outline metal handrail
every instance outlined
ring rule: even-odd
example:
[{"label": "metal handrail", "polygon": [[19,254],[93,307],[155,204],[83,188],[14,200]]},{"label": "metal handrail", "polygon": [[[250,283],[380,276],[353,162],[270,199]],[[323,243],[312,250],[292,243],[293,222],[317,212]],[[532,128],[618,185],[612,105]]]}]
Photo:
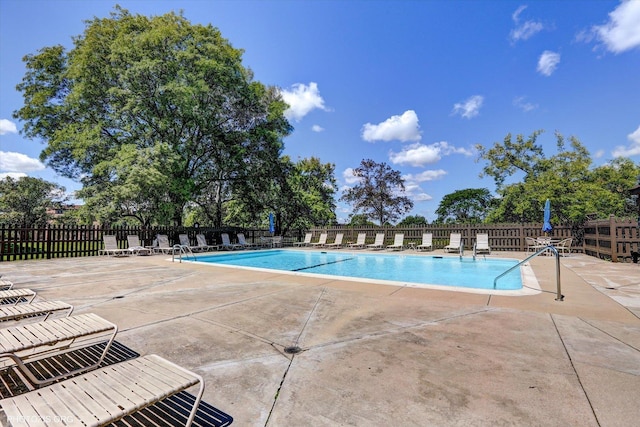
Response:
[{"label": "metal handrail", "polygon": [[179,259],[179,263],[183,262],[182,261],[182,254],[184,253],[188,261],[188,259],[187,252],[191,254],[192,255],[194,260],[196,260],[196,258],[191,249],[189,246],[181,245],[177,244],[173,246],[172,251],[172,262],[176,261],[175,260],[175,255],[177,250],[178,251]]},{"label": "metal handrail", "polygon": [[565,296],[561,294],[560,267],[559,253],[555,247],[551,245],[549,245],[541,249],[536,252],[510,268],[498,276],[494,280],[494,289],[496,289],[497,281],[499,279],[510,272],[519,267],[523,264],[545,252],[550,251],[554,253],[556,258],[556,278],[557,292],[556,301],[563,301]]}]

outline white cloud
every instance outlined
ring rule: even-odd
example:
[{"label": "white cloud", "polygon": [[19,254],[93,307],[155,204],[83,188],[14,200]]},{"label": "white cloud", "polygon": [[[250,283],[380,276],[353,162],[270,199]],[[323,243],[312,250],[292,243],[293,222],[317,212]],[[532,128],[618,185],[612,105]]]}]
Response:
[{"label": "white cloud", "polygon": [[452,113],[453,115],[458,114],[465,118],[469,119],[477,116],[482,105],[485,97],[478,95],[474,95],[469,98],[461,103],[455,103]]},{"label": "white cloud", "polygon": [[609,21],[602,25],[592,27],[592,31],[597,39],[610,51],[617,54],[631,49],[640,47],[640,1],[636,0],[626,0],[621,3],[613,11],[609,13]]},{"label": "white cloud", "polygon": [[343,178],[347,184],[355,184],[359,182],[360,182],[360,178],[355,176],[354,173],[354,169],[352,168],[348,168],[343,171]]},{"label": "white cloud", "polygon": [[440,169],[436,170],[426,170],[418,174],[407,174],[402,177],[408,182],[421,182],[432,181],[440,179],[446,175],[447,175],[447,171]]},{"label": "white cloud", "polygon": [[324,130],[324,128],[318,125],[313,125],[311,129],[312,129],[313,132],[323,132]]},{"label": "white cloud", "polygon": [[543,52],[539,58],[537,69],[537,71],[546,76],[550,76],[555,70],[560,61],[560,54],[548,50]]},{"label": "white cloud", "polygon": [[16,180],[22,177],[26,177],[27,175],[28,174],[17,172],[2,172],[4,173],[0,173],[0,180],[3,180],[8,177],[12,177],[11,178]]},{"label": "white cloud", "polygon": [[290,90],[282,90],[281,93],[283,99],[290,107],[283,113],[288,120],[294,120],[298,122],[305,116],[314,109],[320,109],[325,111],[329,110],[325,107],[323,98],[320,95],[317,84],[314,82],[310,82],[308,86],[301,83],[293,84]]},{"label": "white cloud", "polygon": [[443,155],[458,154],[463,154],[469,156],[474,153],[470,150],[449,145],[446,141],[441,141],[430,145],[426,145],[418,143],[412,144],[405,147],[399,152],[390,151],[389,154],[390,161],[394,164],[404,164],[418,167],[434,163],[440,160]]},{"label": "white cloud", "polygon": [[9,133],[17,133],[17,129],[16,125],[12,122],[6,119],[0,119],[0,135],[3,135]]},{"label": "white cloud", "polygon": [[407,110],[401,116],[395,115],[376,125],[375,124],[367,123],[363,126],[361,135],[363,140],[370,142],[379,141],[377,140],[386,141],[398,140],[403,142],[412,141],[421,141],[421,134],[417,114],[412,110]]},{"label": "white cloud", "polygon": [[520,97],[516,97],[513,101],[513,105],[521,109],[525,112],[528,112],[534,110],[538,108],[538,104],[534,104],[527,101],[526,102],[526,97],[522,96]]},{"label": "white cloud", "polygon": [[412,183],[405,183],[405,190],[404,195],[410,198],[414,201],[418,202],[432,200],[432,196],[426,193],[422,189],[418,184]]},{"label": "white cloud", "polygon": [[41,170],[45,169],[45,166],[37,159],[31,158],[24,154],[15,152],[6,152],[0,151],[0,170],[11,172],[25,172]]},{"label": "white cloud", "polygon": [[513,44],[514,43],[520,40],[526,40],[544,29],[544,25],[540,22],[529,20],[522,22],[520,20],[520,14],[527,8],[526,4],[518,8],[512,15],[512,19],[516,27],[510,31],[510,38]]},{"label": "white cloud", "polygon": [[636,130],[627,136],[627,139],[632,143],[626,147],[622,146],[618,146],[611,152],[614,157],[624,156],[625,157],[640,155],[640,125]]}]

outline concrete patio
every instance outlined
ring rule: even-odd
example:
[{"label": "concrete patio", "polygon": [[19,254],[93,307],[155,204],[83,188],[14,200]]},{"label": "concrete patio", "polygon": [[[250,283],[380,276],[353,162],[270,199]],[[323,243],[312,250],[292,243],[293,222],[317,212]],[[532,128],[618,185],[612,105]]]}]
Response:
[{"label": "concrete patio", "polygon": [[[118,341],[141,354],[156,353],[202,375],[207,383],[204,400],[232,417],[236,426],[469,426],[521,425],[534,426],[632,426],[640,420],[640,264],[614,264],[578,254],[560,259],[564,302],[555,301],[555,260],[551,257],[536,257],[530,264],[544,292],[531,296],[505,296],[393,286],[171,262],[165,256],[95,257],[1,263],[0,274],[18,287],[37,290],[39,299],[63,300],[76,306],[74,313],[93,312],[119,325]],[[525,257],[523,253],[498,253],[490,257]]]}]

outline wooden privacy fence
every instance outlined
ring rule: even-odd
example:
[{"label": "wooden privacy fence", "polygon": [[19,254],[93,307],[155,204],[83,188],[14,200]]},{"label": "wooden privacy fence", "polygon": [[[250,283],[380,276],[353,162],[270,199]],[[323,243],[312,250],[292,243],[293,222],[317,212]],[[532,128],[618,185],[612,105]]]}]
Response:
[{"label": "wooden privacy fence", "polygon": [[592,220],[584,225],[583,250],[585,254],[617,262],[619,261],[626,262],[632,259],[631,252],[640,252],[640,243],[639,226],[638,221],[630,219],[619,219],[612,216],[608,219],[602,220]]},{"label": "wooden privacy fence", "polygon": [[[0,225],[0,261],[87,256],[98,255],[103,246],[102,235],[115,234],[121,248],[127,248],[127,235],[137,235],[143,245],[151,245],[157,234],[168,234],[171,244],[179,243],[178,234],[187,234],[192,244],[196,244],[196,234],[203,233],[210,244],[221,243],[220,233],[228,232],[233,241],[237,232],[243,231],[249,241],[258,241],[261,236],[271,236],[267,230],[231,228],[185,227],[117,227],[48,225],[44,227],[29,228]],[[421,242],[423,232],[432,233],[434,249],[441,249],[448,244],[451,233],[461,233],[465,250],[471,250],[478,233],[487,233],[492,251],[526,251],[525,237],[542,237],[542,223],[525,223],[521,224],[435,224],[411,227],[337,226],[314,228],[308,231],[313,233],[313,241],[317,241],[321,233],[328,233],[328,242],[332,242],[338,232],[344,234],[344,243],[355,242],[359,233],[367,233],[367,243],[373,243],[376,233],[385,233],[385,244],[391,244],[396,233],[404,233],[405,244]],[[555,226],[549,236],[557,239],[573,237],[572,250],[615,262],[632,260],[631,252],[638,251],[639,242],[638,225],[636,220],[611,218],[607,220],[590,221],[577,230],[567,226]],[[295,232],[285,238],[300,240],[304,232]]]},{"label": "wooden privacy fence", "polygon": [[[492,251],[526,251],[525,237],[531,237],[536,238],[544,235],[541,230],[543,224],[533,223],[522,223],[520,224],[434,224],[423,226],[397,227],[391,226],[387,227],[365,226],[360,227],[344,226],[317,228],[310,230],[314,235],[312,241],[317,241],[320,233],[327,233],[329,242],[335,238],[335,234],[344,233],[344,242],[351,241],[355,242],[359,233],[367,233],[367,244],[373,243],[376,233],[385,233],[385,244],[391,244],[396,233],[404,233],[405,244],[412,242],[421,243],[423,233],[433,233],[433,249],[441,249],[449,243],[451,233],[460,233],[465,250],[472,250],[478,233],[485,233],[489,235],[489,241]],[[553,238],[564,239],[572,236],[572,229],[568,226],[556,226],[548,235]],[[581,246],[573,249],[581,250]]]},{"label": "wooden privacy fence", "polygon": [[226,228],[186,227],[119,227],[81,226],[50,225],[42,227],[29,228],[14,226],[0,225],[0,261],[6,261],[36,259],[46,259],[66,257],[93,256],[98,255],[103,247],[103,235],[115,235],[120,248],[124,249],[128,248],[127,235],[138,235],[142,245],[148,246],[152,244],[157,234],[167,234],[171,244],[179,244],[179,234],[187,234],[192,245],[197,245],[196,234],[203,233],[210,244],[221,243],[220,233],[228,232],[233,239],[237,231],[244,231],[247,237],[252,240],[256,240],[263,235],[270,235],[266,230],[247,230],[230,227]]}]

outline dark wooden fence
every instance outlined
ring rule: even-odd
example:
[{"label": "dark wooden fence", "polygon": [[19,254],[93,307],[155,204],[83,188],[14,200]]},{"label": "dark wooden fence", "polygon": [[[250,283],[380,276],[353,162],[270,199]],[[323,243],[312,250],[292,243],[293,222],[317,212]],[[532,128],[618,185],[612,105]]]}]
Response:
[{"label": "dark wooden fence", "polygon": [[[143,245],[151,245],[157,234],[168,234],[171,244],[179,243],[178,234],[187,234],[192,244],[196,244],[195,234],[203,233],[210,244],[221,243],[220,233],[228,232],[233,240],[236,232],[243,231],[249,241],[256,241],[263,236],[271,236],[267,230],[230,228],[182,227],[123,227],[77,226],[51,225],[39,228],[26,228],[0,225],[0,261],[87,256],[97,256],[103,247],[103,234],[115,234],[121,248],[127,248],[127,235],[137,235]],[[392,243],[395,233],[404,233],[405,243],[421,241],[423,232],[433,233],[434,249],[441,249],[447,244],[451,233],[461,233],[465,249],[472,249],[477,233],[487,233],[492,251],[525,251],[525,237],[540,237],[542,224],[538,223],[518,224],[434,224],[417,227],[384,227],[366,226],[362,227],[338,226],[311,229],[315,242],[323,231],[328,234],[328,241],[332,242],[337,233],[344,233],[344,242],[355,242],[358,234],[367,233],[367,243],[372,243],[376,233],[385,232],[386,245]],[[631,252],[638,251],[640,239],[637,220],[610,218],[606,220],[589,221],[581,229],[573,229],[568,226],[555,226],[549,237],[560,239],[570,237],[574,239],[572,250],[615,262],[627,262],[631,260]],[[290,240],[300,240],[301,234],[297,232],[286,237]]]},{"label": "dark wooden fence", "polygon": [[[404,233],[405,243],[414,242],[421,243],[423,233],[433,233],[433,249],[441,249],[449,243],[450,233],[460,233],[462,237],[462,242],[466,250],[472,250],[477,233],[488,233],[491,251],[526,251],[525,237],[539,237],[545,234],[541,232],[542,224],[534,223],[521,223],[519,224],[434,224],[423,226],[401,227],[387,227],[365,226],[360,227],[342,226],[315,228],[309,231],[314,233],[313,240],[317,241],[320,233],[328,233],[327,241],[333,241],[337,233],[344,233],[344,242],[351,241],[355,242],[359,233],[367,233],[367,243],[373,243],[376,233],[385,232],[385,244],[391,244],[396,233]],[[571,237],[575,234],[569,226],[556,226],[548,237],[561,239]],[[576,246],[573,250],[582,251],[581,246]]]},{"label": "dark wooden fence", "polygon": [[584,253],[593,256],[608,260],[626,262],[630,261],[632,258],[631,252],[636,252],[640,251],[640,243],[639,226],[638,221],[630,219],[619,219],[612,216],[609,219],[589,221],[584,227],[583,248]]},{"label": "dark wooden fence", "polygon": [[91,256],[98,255],[103,247],[103,235],[115,235],[120,248],[128,248],[127,235],[138,235],[142,245],[148,246],[152,244],[157,234],[168,234],[171,244],[179,243],[179,234],[187,234],[192,245],[196,245],[196,234],[203,233],[210,244],[221,243],[220,233],[228,232],[233,239],[237,231],[243,231],[249,240],[258,240],[260,236],[270,236],[269,232],[265,230],[247,230],[230,227],[226,228],[164,227],[115,227],[105,228],[98,226],[78,226],[52,225],[36,228],[29,228],[0,225],[0,261],[6,261],[36,259],[46,259],[68,257]]}]

